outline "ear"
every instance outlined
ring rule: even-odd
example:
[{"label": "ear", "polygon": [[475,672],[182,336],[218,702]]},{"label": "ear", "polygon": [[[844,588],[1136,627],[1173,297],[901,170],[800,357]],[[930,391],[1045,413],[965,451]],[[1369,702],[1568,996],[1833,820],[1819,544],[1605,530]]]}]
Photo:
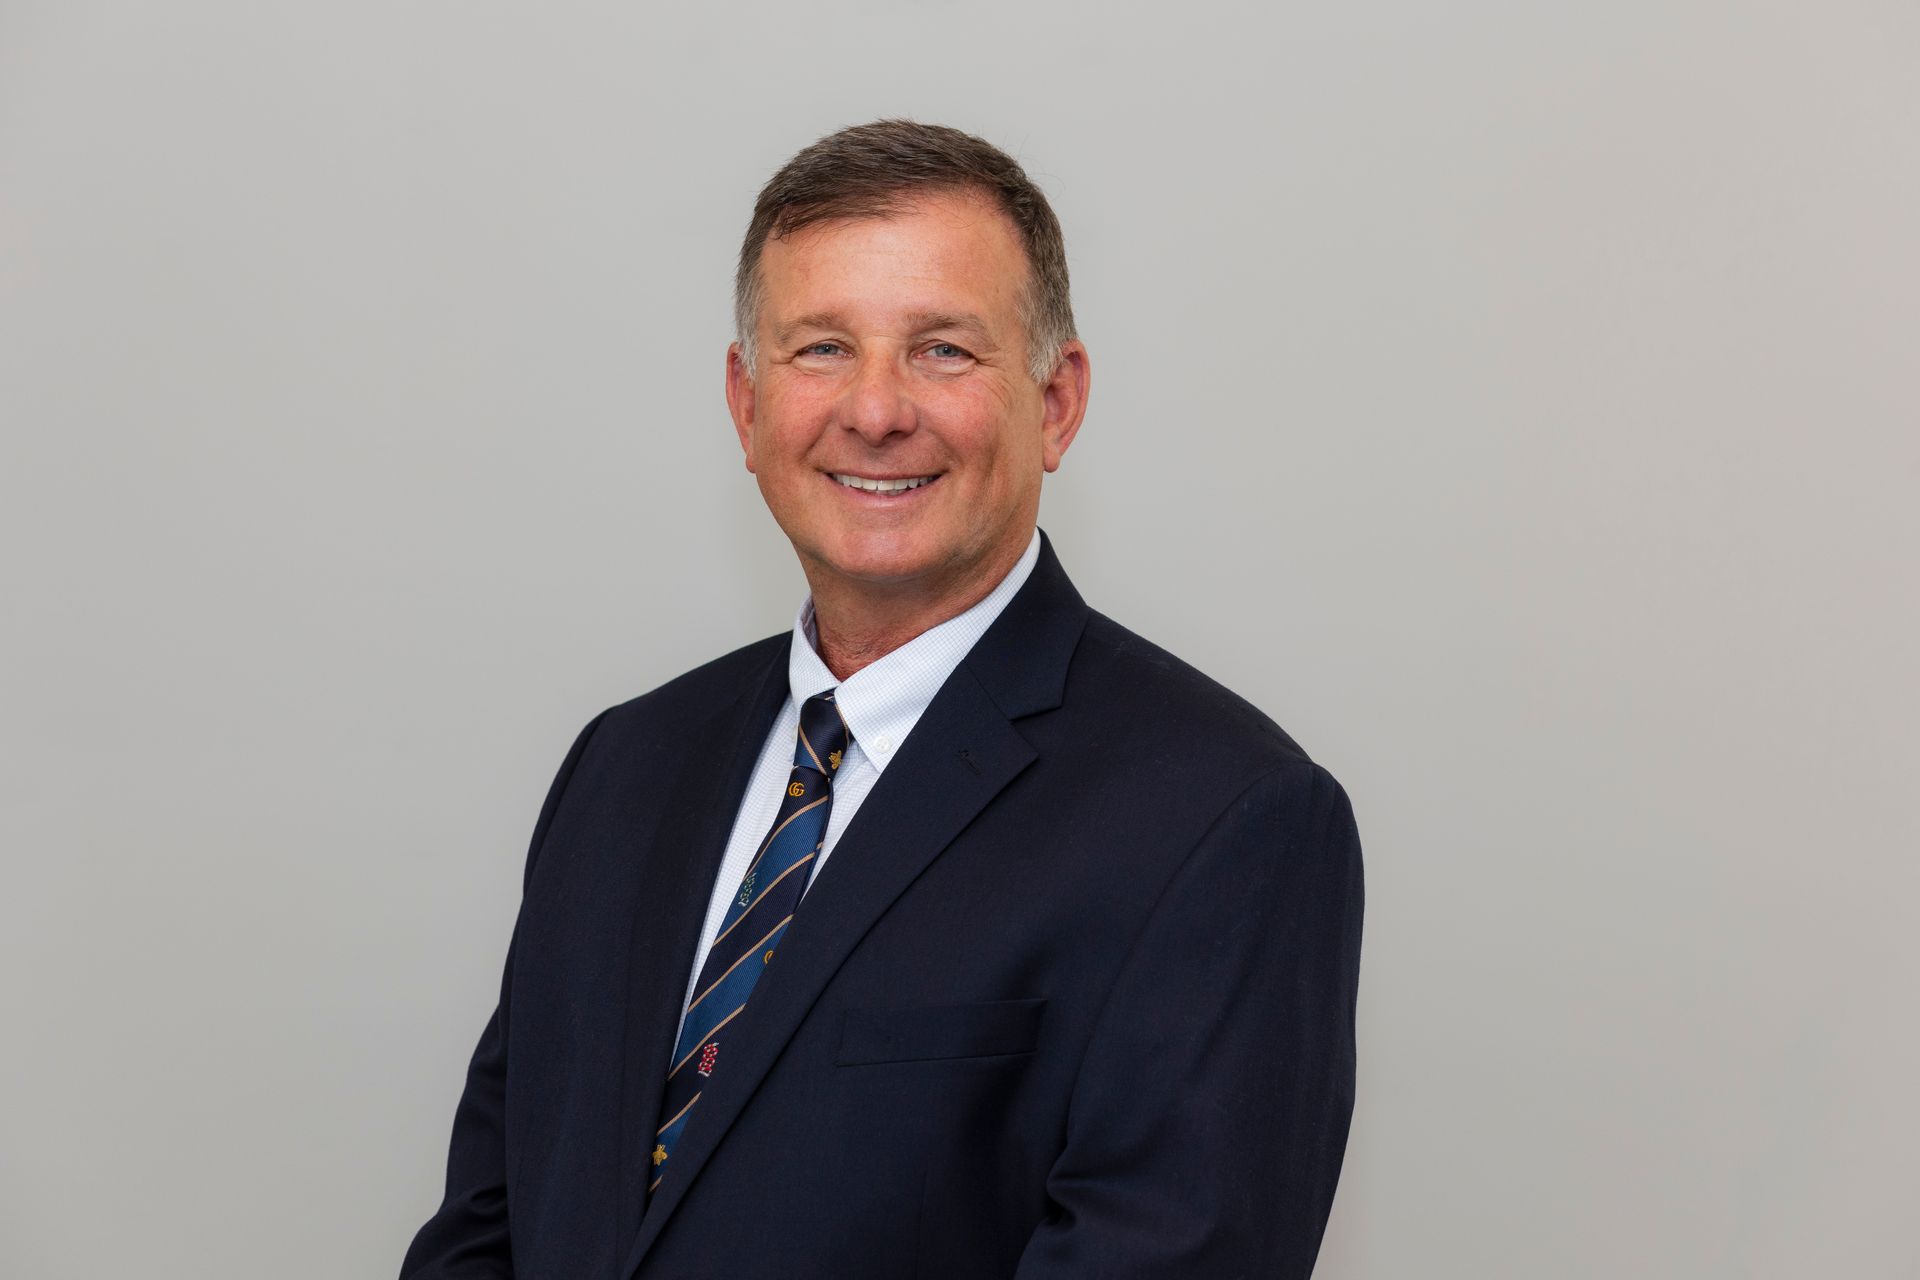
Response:
[{"label": "ear", "polygon": [[1042,390],[1044,409],[1042,428],[1043,465],[1046,472],[1051,473],[1057,470],[1064,454],[1076,436],[1084,416],[1090,391],[1090,361],[1085,345],[1076,339],[1064,344],[1053,374]]},{"label": "ear", "polygon": [[752,430],[754,419],[756,390],[741,353],[738,342],[729,345],[727,353],[725,390],[727,402],[745,458],[745,465],[750,472],[754,470]]}]

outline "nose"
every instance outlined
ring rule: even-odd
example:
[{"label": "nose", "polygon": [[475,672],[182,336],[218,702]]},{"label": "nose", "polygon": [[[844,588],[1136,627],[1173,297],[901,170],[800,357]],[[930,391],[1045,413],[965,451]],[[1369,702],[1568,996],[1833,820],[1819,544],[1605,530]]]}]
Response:
[{"label": "nose", "polygon": [[895,434],[910,433],[917,426],[917,411],[908,382],[908,373],[894,352],[870,352],[861,358],[846,389],[840,415],[842,425],[860,435],[868,445],[878,446]]}]

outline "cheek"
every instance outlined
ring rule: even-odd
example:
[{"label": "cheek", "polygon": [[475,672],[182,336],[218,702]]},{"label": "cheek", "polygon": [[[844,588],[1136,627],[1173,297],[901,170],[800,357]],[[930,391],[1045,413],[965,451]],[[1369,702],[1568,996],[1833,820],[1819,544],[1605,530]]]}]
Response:
[{"label": "cheek", "polygon": [[989,465],[996,486],[1017,486],[1026,468],[1037,468],[1041,459],[1041,406],[1036,398],[1024,397],[999,385],[970,390],[963,401],[951,405],[945,419],[957,427],[956,448]]},{"label": "cheek", "polygon": [[830,397],[808,390],[782,389],[761,395],[753,430],[752,447],[761,468],[797,463],[819,439],[829,418]]}]

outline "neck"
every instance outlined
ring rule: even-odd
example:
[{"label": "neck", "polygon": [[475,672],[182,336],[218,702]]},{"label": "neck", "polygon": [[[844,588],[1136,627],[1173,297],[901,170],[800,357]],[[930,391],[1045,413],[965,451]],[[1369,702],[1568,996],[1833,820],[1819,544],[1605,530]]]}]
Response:
[{"label": "neck", "polygon": [[935,585],[858,583],[836,579],[810,565],[805,566],[813,601],[817,653],[836,679],[842,680],[934,627],[972,608],[995,589],[1023,555],[1030,539],[1019,541],[1010,554],[992,558],[962,580]]}]

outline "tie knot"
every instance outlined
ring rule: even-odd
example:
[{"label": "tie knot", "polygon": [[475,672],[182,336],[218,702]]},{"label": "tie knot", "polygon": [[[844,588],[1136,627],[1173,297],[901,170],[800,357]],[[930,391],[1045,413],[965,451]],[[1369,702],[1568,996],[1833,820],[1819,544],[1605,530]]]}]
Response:
[{"label": "tie knot", "polygon": [[851,742],[851,734],[834,700],[833,690],[807,698],[801,709],[798,738],[794,762],[796,767],[814,770],[830,781],[843,762],[844,754]]}]

